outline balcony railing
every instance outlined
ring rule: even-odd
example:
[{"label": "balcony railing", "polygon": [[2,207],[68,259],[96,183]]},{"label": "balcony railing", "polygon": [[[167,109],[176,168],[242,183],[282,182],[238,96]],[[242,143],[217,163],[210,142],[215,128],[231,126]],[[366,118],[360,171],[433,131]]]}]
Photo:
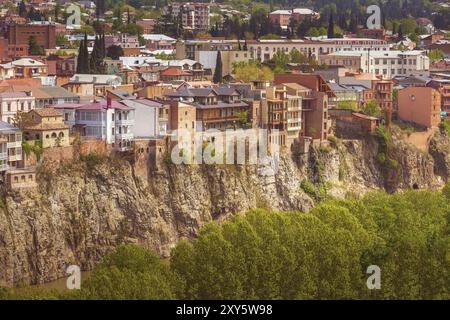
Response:
[{"label": "balcony railing", "polygon": [[9,161],[18,161],[22,160],[22,155],[20,154],[17,154],[13,155],[9,155],[8,160]]},{"label": "balcony railing", "polygon": [[20,148],[22,145],[22,141],[15,141],[13,142],[8,142],[7,144],[7,148]]},{"label": "balcony railing", "polygon": [[134,125],[135,121],[134,119],[116,119],[116,125]]},{"label": "balcony railing", "polygon": [[134,137],[133,133],[116,133],[116,139],[121,140],[126,140],[130,139],[130,140],[134,138]]},{"label": "balcony railing", "polygon": [[0,164],[0,171],[5,171],[9,169],[9,168],[8,164],[4,163],[5,164]]},{"label": "balcony railing", "polygon": [[1,152],[0,155],[0,160],[6,160],[8,159],[8,155],[7,152]]}]

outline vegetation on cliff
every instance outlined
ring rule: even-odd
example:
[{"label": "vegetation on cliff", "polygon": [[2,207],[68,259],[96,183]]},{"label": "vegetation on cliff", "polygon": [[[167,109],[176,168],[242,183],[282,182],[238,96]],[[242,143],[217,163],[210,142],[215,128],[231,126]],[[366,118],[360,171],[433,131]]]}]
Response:
[{"label": "vegetation on cliff", "polygon": [[[169,262],[160,259],[150,251],[136,245],[121,245],[100,263],[78,291],[61,293],[26,289],[0,290],[0,298],[66,298],[91,299],[340,299],[450,299],[450,239],[449,235],[450,209],[450,184],[442,192],[412,191],[391,195],[381,192],[371,193],[360,199],[343,199],[327,198],[308,213],[288,212],[272,212],[264,210],[253,210],[244,215],[238,215],[221,224],[214,222],[202,228],[199,236],[192,243],[181,242],[174,248]],[[369,290],[365,283],[369,276],[366,272],[368,265],[378,265],[381,269],[381,290]]]}]

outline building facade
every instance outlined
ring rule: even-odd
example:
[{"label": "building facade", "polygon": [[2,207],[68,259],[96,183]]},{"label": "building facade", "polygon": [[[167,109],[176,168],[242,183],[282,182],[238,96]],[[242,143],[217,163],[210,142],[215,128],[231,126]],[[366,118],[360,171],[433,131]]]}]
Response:
[{"label": "building facade", "polygon": [[429,128],[437,127],[439,125],[441,118],[441,97],[438,90],[428,87],[408,87],[398,92],[398,119],[403,121],[410,122]]}]

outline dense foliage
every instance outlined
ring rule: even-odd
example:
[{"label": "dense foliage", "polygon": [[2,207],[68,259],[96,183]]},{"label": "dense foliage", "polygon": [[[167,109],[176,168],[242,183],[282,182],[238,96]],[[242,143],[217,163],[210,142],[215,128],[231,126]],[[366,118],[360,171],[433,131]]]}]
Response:
[{"label": "dense foliage", "polygon": [[[426,299],[450,299],[450,240],[449,236],[450,208],[450,184],[442,192],[422,191],[412,191],[391,195],[381,192],[371,193],[361,199],[328,199],[320,203],[308,213],[290,212],[270,212],[263,210],[253,210],[244,215],[239,215],[222,224],[212,223],[204,227],[197,238],[191,243],[181,242],[173,250],[170,262],[160,260],[155,254],[141,247],[130,245],[121,245],[97,266],[90,277],[82,283],[82,291],[56,294],[47,291],[37,294],[35,290],[0,290],[0,298],[34,298],[167,299],[179,298],[186,299]],[[369,264],[381,267],[381,290],[369,290],[366,285],[367,277],[366,271]]]}]

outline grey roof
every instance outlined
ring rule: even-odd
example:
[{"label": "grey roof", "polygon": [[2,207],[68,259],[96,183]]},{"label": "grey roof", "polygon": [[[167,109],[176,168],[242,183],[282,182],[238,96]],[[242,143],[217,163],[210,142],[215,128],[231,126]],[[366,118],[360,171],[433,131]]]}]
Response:
[{"label": "grey roof", "polygon": [[238,91],[234,88],[233,88],[226,86],[219,86],[221,87],[209,88],[187,88],[185,87],[175,92],[169,93],[168,92],[167,96],[178,97],[206,97],[212,93],[215,95],[225,96],[230,95],[240,95]]},{"label": "grey roof", "polygon": [[115,95],[116,95],[123,99],[135,99],[136,97],[127,91],[122,89],[116,89],[114,90],[110,90],[108,91]]},{"label": "grey roof", "polygon": [[333,82],[329,82],[327,83],[332,90],[335,91],[339,92],[340,91],[352,91],[352,90],[345,87],[336,83]]},{"label": "grey roof", "polygon": [[19,132],[20,130],[19,128],[15,127],[15,126],[3,121],[0,121],[0,132]]},{"label": "grey roof", "polygon": [[121,102],[128,106],[132,107],[137,103],[147,106],[160,108],[164,107],[164,104],[154,100],[148,99],[124,99],[126,100],[122,100]]},{"label": "grey roof", "polygon": [[38,88],[38,89],[42,91],[55,98],[79,98],[79,96],[69,91],[62,87],[54,86],[42,86]]}]

